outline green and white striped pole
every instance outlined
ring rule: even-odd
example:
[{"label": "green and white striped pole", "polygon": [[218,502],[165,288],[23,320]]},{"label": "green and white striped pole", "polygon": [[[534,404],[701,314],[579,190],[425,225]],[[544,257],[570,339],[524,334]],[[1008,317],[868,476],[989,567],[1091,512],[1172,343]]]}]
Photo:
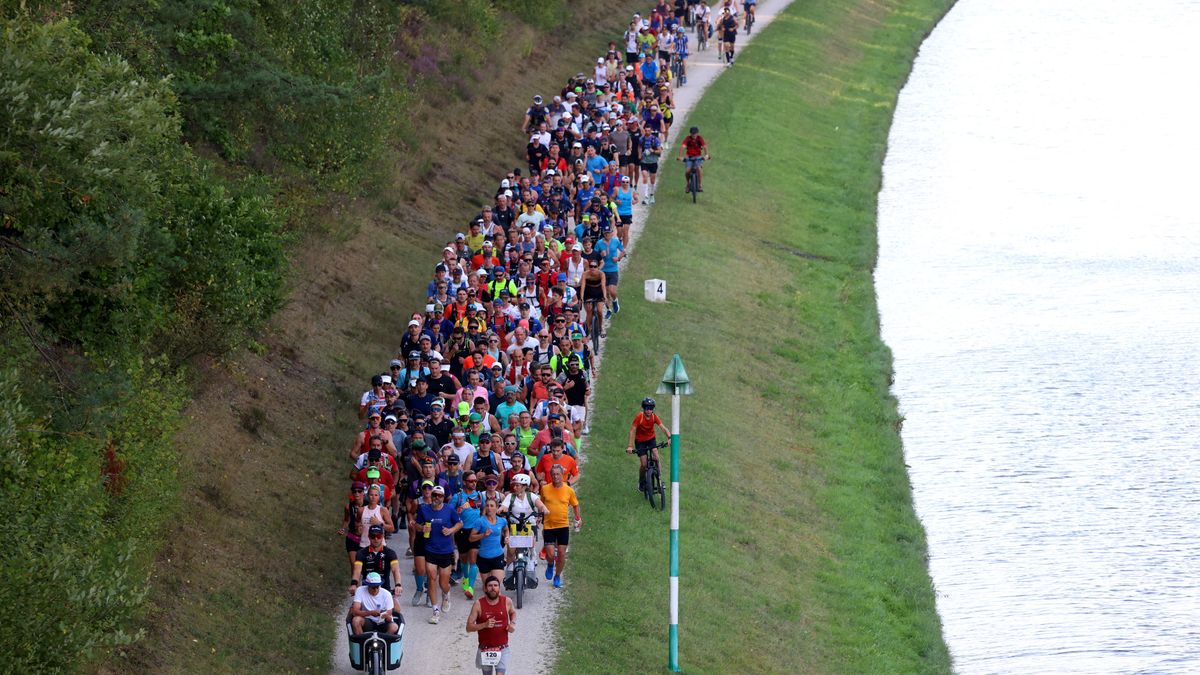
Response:
[{"label": "green and white striped pole", "polygon": [[668,393],[672,395],[671,446],[671,510],[669,539],[670,553],[669,586],[669,642],[668,669],[672,672],[680,672],[678,655],[679,627],[678,595],[679,591],[679,529],[680,485],[679,471],[680,457],[680,394],[689,395],[694,392],[679,354],[675,354],[664,375],[656,393]]}]

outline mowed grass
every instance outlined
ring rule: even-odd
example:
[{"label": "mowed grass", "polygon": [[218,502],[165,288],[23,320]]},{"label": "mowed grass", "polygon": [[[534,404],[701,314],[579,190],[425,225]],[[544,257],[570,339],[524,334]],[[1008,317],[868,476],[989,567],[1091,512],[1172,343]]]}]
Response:
[{"label": "mowed grass", "polygon": [[[876,199],[893,105],[920,42],[951,4],[950,0],[891,2],[808,0],[794,3],[710,90],[689,121],[700,126],[713,152],[698,206],[683,195],[681,166],[673,161],[664,174],[657,204],[622,281],[622,311],[610,329],[581,491],[585,531],[573,544],[557,671],[566,672],[648,672],[665,668],[667,651],[668,514],[651,511],[635,489],[635,460],[623,453],[629,423],[641,398],[653,394],[672,353],[681,353],[696,390],[682,409],[681,662],[687,672],[937,673],[951,671],[928,574],[924,533],[914,513],[898,430],[901,420],[889,391],[892,357],[880,338],[872,275],[876,257]],[[655,305],[642,300],[642,280],[667,279],[669,303]],[[658,396],[661,412],[669,419],[669,396]]]}]

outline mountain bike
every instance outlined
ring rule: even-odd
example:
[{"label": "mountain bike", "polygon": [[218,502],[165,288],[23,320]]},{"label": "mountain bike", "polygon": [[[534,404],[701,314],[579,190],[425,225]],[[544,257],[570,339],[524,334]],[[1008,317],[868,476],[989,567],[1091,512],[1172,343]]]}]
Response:
[{"label": "mountain bike", "polygon": [[[649,452],[647,456],[647,462],[645,479],[642,485],[643,493],[649,502],[652,508],[656,508],[662,512],[665,508],[665,488],[662,481],[660,462],[655,457],[656,452]],[[669,445],[669,441],[656,444],[655,449],[661,449]]]},{"label": "mountain bike", "polygon": [[685,60],[678,54],[674,52],[671,56],[671,62],[670,67],[673,80],[680,86],[686,84],[686,79]]},{"label": "mountain bike", "polygon": [[709,34],[709,23],[706,21],[698,21],[696,24],[696,28],[697,50],[706,50]]},{"label": "mountain bike", "polygon": [[[698,167],[689,167],[685,169],[686,173],[686,192],[691,194],[693,203],[696,203],[698,194],[700,190]],[[703,159],[707,162],[708,157]],[[686,166],[686,158],[684,161]]]},{"label": "mountain bike", "polygon": [[755,13],[752,9],[747,9],[745,13],[746,14],[745,23],[745,29],[747,34],[749,34],[753,25],[755,21]]},{"label": "mountain bike", "polygon": [[606,306],[602,300],[587,300],[590,306],[591,318],[590,325],[588,328],[592,342],[593,354],[598,354],[600,350],[600,342],[603,325],[603,317],[600,312],[599,307]]},{"label": "mountain bike", "polygon": [[[528,588],[536,588],[538,584],[536,577],[536,556],[534,549],[533,521],[537,518],[534,513],[516,514],[509,512],[505,517],[509,520],[510,532],[507,545],[516,552],[511,575],[506,578],[504,584],[507,590],[514,591],[514,601],[517,609],[522,609],[524,592]],[[520,531],[527,534],[513,534]],[[532,564],[533,572],[529,569]]]}]

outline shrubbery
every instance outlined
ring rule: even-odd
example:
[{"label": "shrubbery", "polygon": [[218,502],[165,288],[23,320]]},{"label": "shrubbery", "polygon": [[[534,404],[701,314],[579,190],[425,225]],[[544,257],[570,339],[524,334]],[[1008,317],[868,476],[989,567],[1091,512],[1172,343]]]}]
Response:
[{"label": "shrubbery", "polygon": [[93,53],[88,38],[68,21],[45,23],[16,19],[0,23],[4,41],[0,57],[0,430],[0,647],[7,671],[22,672],[79,668],[78,659],[133,639],[128,622],[143,601],[149,567],[159,546],[160,527],[178,499],[172,436],[185,395],[177,366],[196,353],[222,354],[254,332],[281,303],[284,262],[282,223],[269,194],[251,184],[226,182],[183,144],[175,97],[167,82],[142,78],[120,57]]},{"label": "shrubbery", "polygon": [[419,150],[420,136],[408,125],[415,108],[426,112],[449,97],[468,95],[470,81],[513,17],[547,31],[567,17],[566,0],[124,0],[74,3],[57,0],[28,0],[0,5],[0,458],[0,649],[6,671],[25,672],[81,669],[89,657],[138,638],[131,619],[142,605],[162,526],[179,499],[172,435],[189,392],[182,384],[189,359],[198,354],[223,355],[249,340],[283,303],[287,232],[326,198],[368,191],[386,156]]}]

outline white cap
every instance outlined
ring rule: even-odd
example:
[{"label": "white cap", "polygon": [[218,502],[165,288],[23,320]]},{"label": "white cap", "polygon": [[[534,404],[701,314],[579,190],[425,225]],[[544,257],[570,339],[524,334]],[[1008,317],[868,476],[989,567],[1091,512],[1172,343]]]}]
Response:
[{"label": "white cap", "polygon": [[511,199],[513,196],[513,192],[510,190],[506,190],[503,192],[503,196],[504,196]]},{"label": "white cap", "polygon": [[[509,188],[510,186],[510,181],[506,178],[507,179],[502,179],[500,183],[500,187],[505,188]],[[536,139],[536,136],[532,137]]]},{"label": "white cap", "polygon": [[420,326],[420,322],[417,320],[413,319],[408,322],[408,326]]}]

